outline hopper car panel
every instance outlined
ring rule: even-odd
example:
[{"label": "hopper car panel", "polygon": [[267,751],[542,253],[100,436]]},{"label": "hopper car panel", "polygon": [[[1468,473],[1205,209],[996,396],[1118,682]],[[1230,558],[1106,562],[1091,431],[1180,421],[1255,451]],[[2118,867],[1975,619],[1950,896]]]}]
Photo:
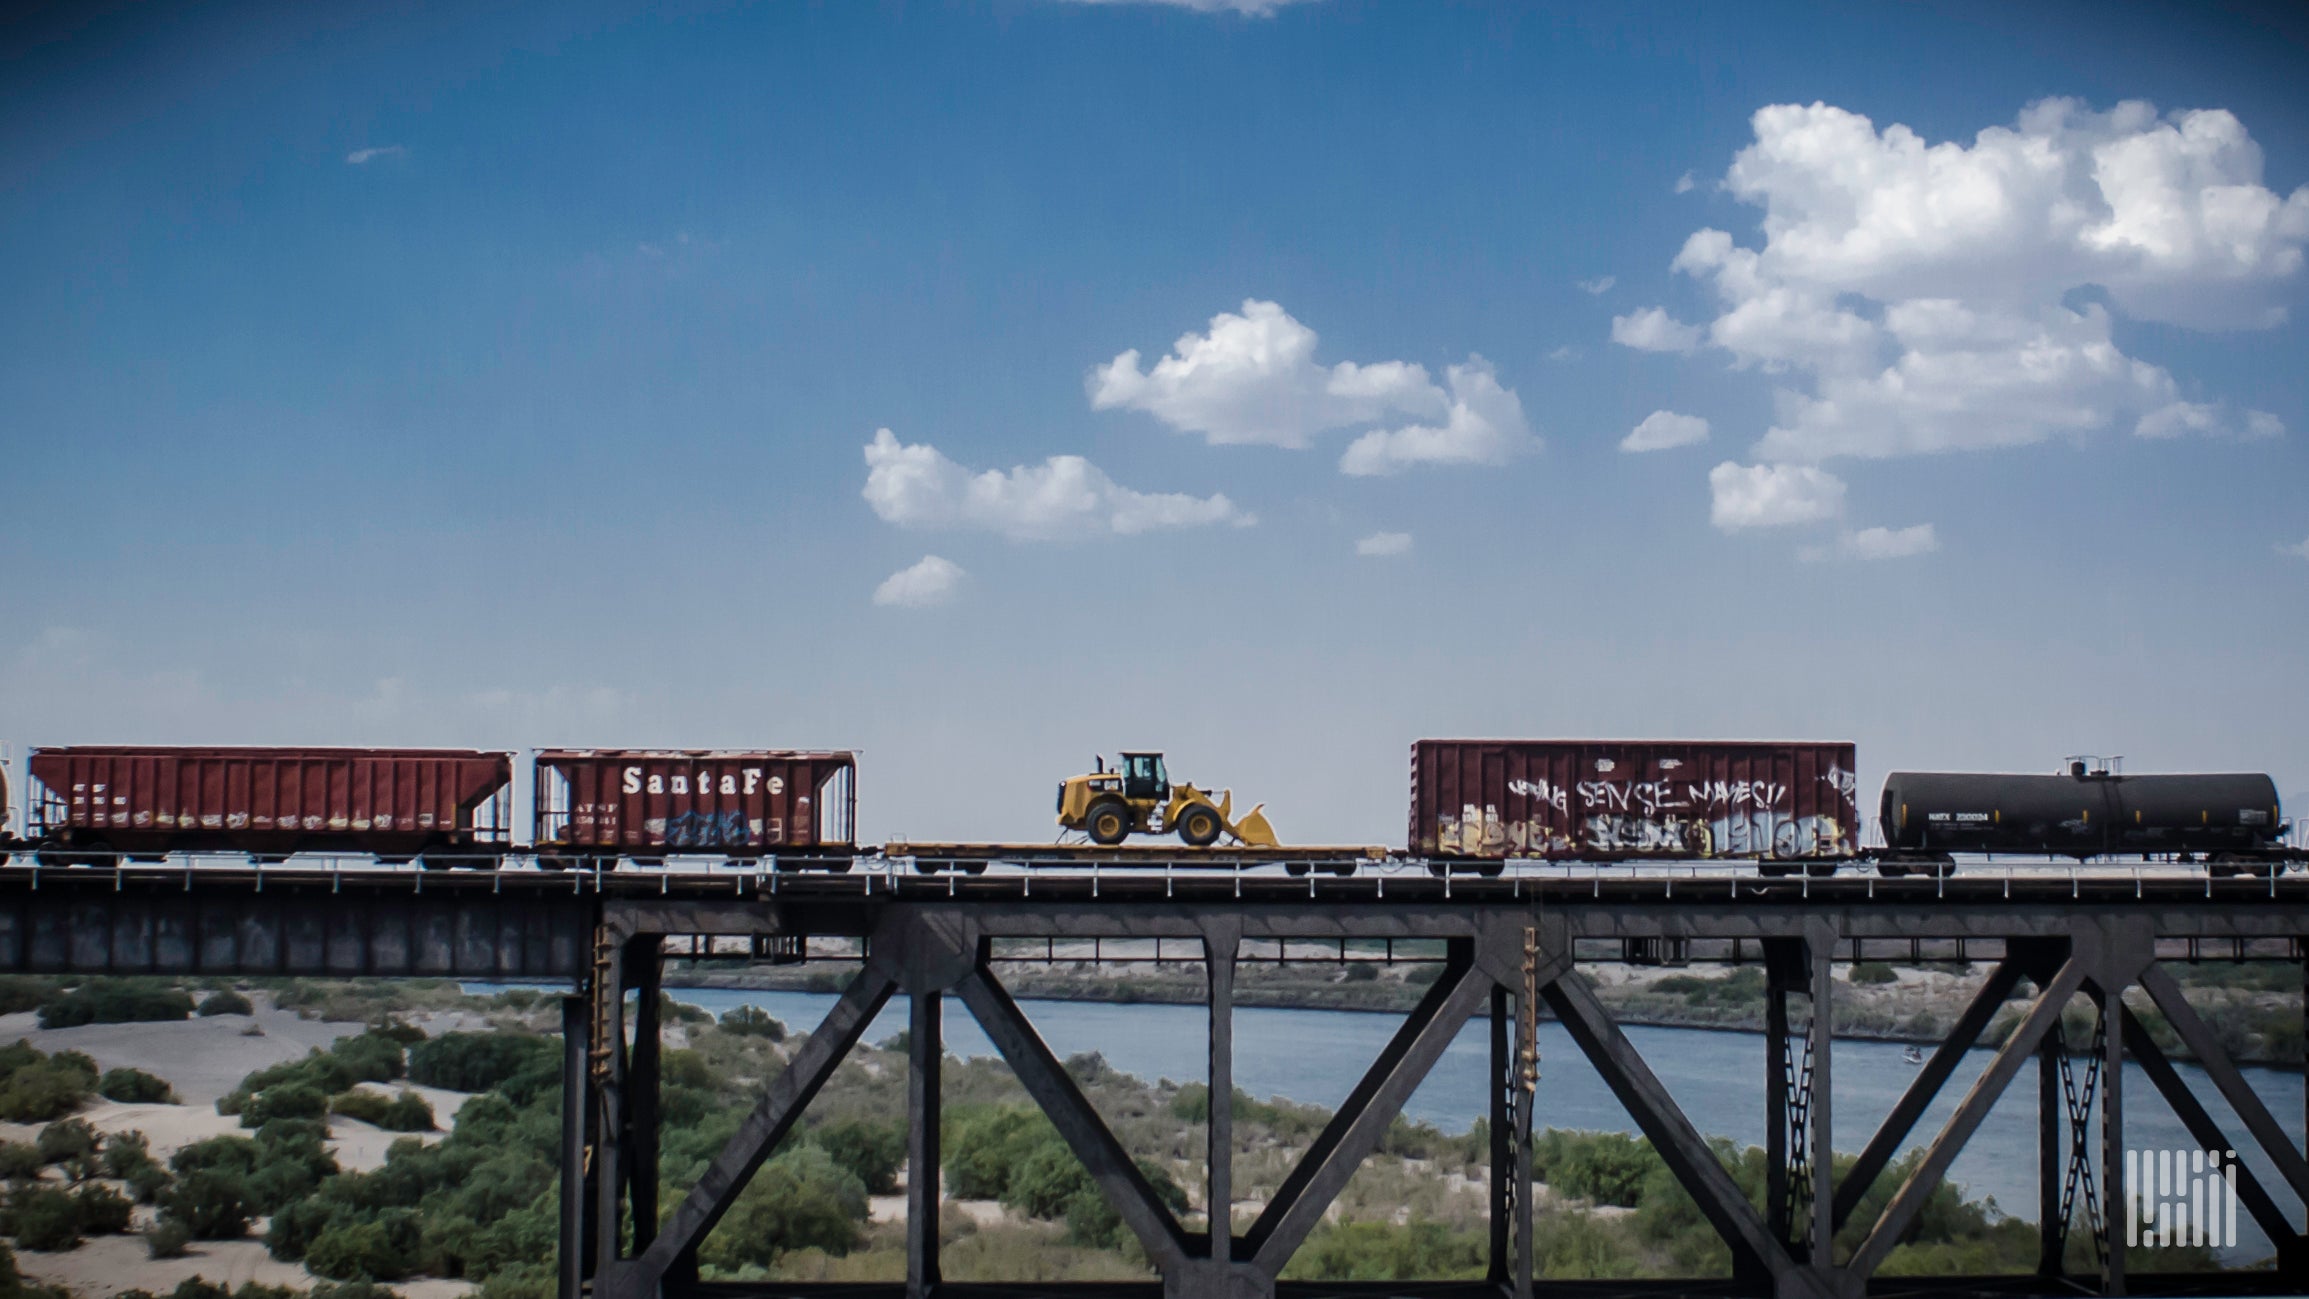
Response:
[{"label": "hopper car panel", "polygon": [[654,857],[695,854],[741,857],[820,851],[846,853],[854,849],[855,755],[836,751],[545,750],[536,754],[533,841],[541,854]]},{"label": "hopper car panel", "polygon": [[461,750],[415,750],[84,746],[32,750],[29,837],[49,849],[155,858],[171,852],[235,852],[261,858],[304,852],[336,852],[404,859],[429,851],[502,848],[505,818],[485,816],[512,781],[512,754]]}]

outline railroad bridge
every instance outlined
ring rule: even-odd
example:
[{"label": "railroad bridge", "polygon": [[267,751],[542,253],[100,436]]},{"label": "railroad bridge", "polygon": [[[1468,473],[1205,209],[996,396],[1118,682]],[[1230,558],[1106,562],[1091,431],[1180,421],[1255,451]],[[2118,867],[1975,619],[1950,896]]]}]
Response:
[{"label": "railroad bridge", "polygon": [[[862,858],[850,873],[457,871],[187,866],[0,869],[0,970],[47,973],[436,976],[566,982],[561,1292],[568,1299],[851,1294],[879,1299],[1095,1292],[1133,1299],[1343,1295],[1709,1294],[1833,1298],[1912,1294],[2270,1294],[2309,1291],[2309,1251],[2283,1203],[2309,1203],[2309,1165],[2286,1117],[2273,1113],[2187,998],[2173,967],[2197,959],[2302,962],[2309,953],[2309,883],[2281,877],[2213,880],[2175,870],[2005,870],[1932,878],[1763,879],[1725,869],[1512,871],[1501,879],[1437,878],[1332,861],[1307,874],[1212,869],[1208,858],[973,873],[911,858]],[[1234,1008],[1237,972],[1248,963],[1418,952],[1438,968],[1425,994],[1254,1220],[1193,1229],[1163,1203],[1001,982],[1006,961],[1107,955],[1130,943],[1149,960],[1195,962],[1208,976],[1209,1159],[1200,1204],[1232,1204]],[[886,1003],[909,1008],[907,1281],[889,1284],[715,1283],[698,1279],[697,1247]],[[1160,1282],[1059,1287],[947,1283],[940,1277],[938,1193],[942,1001],[965,1006],[1134,1234]],[[1489,1023],[1490,1236],[1488,1281],[1366,1284],[1278,1281],[1279,1274],[1458,1032],[1479,1017]],[[1580,1281],[1534,1275],[1529,1131],[1549,1113],[1545,1081],[1534,1084],[1534,1019],[1558,1019],[1731,1251],[1733,1276],[1680,1282]],[[779,962],[841,957],[855,974],[695,1186],[658,1185],[659,993],[668,957],[736,953]],[[1768,975],[1765,1076],[1749,1080],[1768,1132],[1765,1205],[1752,1204],[1600,1000],[1583,966],[1604,961],[1761,963]],[[2269,1267],[2186,1276],[2127,1267],[2124,1064],[2130,1060],[2202,1147],[2255,1155],[2236,1175],[2235,1201],[2276,1247]],[[1975,998],[1842,1177],[1829,1146],[1836,1073],[1832,962],[1947,958],[1991,963]],[[1991,1106],[2034,1068],[2041,1265],[2028,1275],[1925,1279],[1878,1274]],[[1937,1131],[1918,1130],[1927,1109],[2008,1001],[2021,1017]],[[1896,1154],[1921,1138],[1922,1162],[1851,1247],[1829,1247]],[[2163,1016],[2239,1126],[2226,1130],[2151,1035],[2134,988]],[[2090,1041],[2063,1039],[2062,1012],[2080,994],[2097,1009]],[[2096,1272],[2064,1271],[2072,1234],[2092,1237]]]}]

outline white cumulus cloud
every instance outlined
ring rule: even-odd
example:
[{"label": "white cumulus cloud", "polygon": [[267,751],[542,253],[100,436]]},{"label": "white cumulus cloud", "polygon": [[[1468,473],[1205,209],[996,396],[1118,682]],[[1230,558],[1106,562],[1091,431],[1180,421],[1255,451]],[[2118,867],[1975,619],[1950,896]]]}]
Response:
[{"label": "white cumulus cloud", "polygon": [[1672,187],[1674,193],[1679,194],[1687,193],[1694,189],[1696,185],[1695,173],[1686,170],[1677,180]]},{"label": "white cumulus cloud", "polygon": [[2285,430],[2282,420],[2273,414],[2255,410],[2245,411],[2240,418],[2224,404],[2175,402],[2142,416],[2135,428],[2137,436],[2154,439],[2175,438],[2190,435],[2221,437],[2245,440],[2263,440],[2283,437]]},{"label": "white cumulus cloud", "polygon": [[862,494],[879,518],[901,527],[932,529],[966,527],[986,529],[1016,540],[1055,540],[1094,535],[1129,535],[1160,529],[1229,524],[1246,526],[1257,521],[1222,494],[1200,497],[1176,493],[1145,493],[1122,487],[1082,456],[1050,456],[1041,464],[972,473],[928,444],[903,445],[888,428],[878,430],[864,452],[869,474]]},{"label": "white cumulus cloud", "polygon": [[1171,352],[1143,371],[1138,350],[1127,350],[1091,373],[1087,386],[1094,409],[1142,409],[1175,428],[1204,434],[1211,444],[1264,444],[1303,449],[1317,433],[1399,417],[1430,418],[1443,416],[1447,400],[1422,365],[1398,361],[1324,366],[1313,361],[1318,335],[1274,303],[1253,299],[1244,301],[1240,313],[1222,312],[1212,318],[1206,333],[1181,335]]},{"label": "white cumulus cloud", "polygon": [[919,608],[952,603],[967,575],[961,567],[938,555],[925,555],[921,560],[892,574],[877,586],[872,597],[873,603],[880,606]]},{"label": "white cumulus cloud", "polygon": [[2292,545],[2280,545],[2276,547],[2279,553],[2309,559],[2309,538],[2299,543]]},{"label": "white cumulus cloud", "polygon": [[[1728,232],[1704,228],[1688,238],[1672,267],[1711,286],[1721,305],[1704,336],[1742,365],[1778,376],[1779,417],[1755,450],[1766,461],[1900,455],[2021,444],[2130,424],[2149,437],[2216,430],[2263,437],[2282,428],[2273,417],[2181,403],[2169,372],[2125,354],[2113,340],[2114,315],[2197,328],[2255,328],[2280,323],[2308,277],[2309,186],[2282,195],[2264,185],[2261,152],[2237,117],[2218,109],[2164,113],[2135,100],[2098,113],[2075,100],[2050,99],[1966,141],[1928,142],[1911,130],[1822,103],[1770,105],[1752,117],[1753,141],[1732,160],[1723,188],[1762,211],[1760,247],[1741,247]],[[1658,349],[1682,337],[1663,312],[1614,322],[1615,340]]]},{"label": "white cumulus cloud", "polygon": [[1664,308],[1650,307],[1612,318],[1611,341],[1639,350],[1686,353],[1696,350],[1704,339],[1701,328],[1676,321]]},{"label": "white cumulus cloud", "polygon": [[1605,275],[1591,279],[1584,279],[1576,282],[1576,286],[1589,294],[1599,296],[1609,291],[1616,283],[1616,276]]},{"label": "white cumulus cloud", "polygon": [[403,156],[407,151],[404,145],[394,145],[366,147],[353,150],[346,155],[345,162],[351,165],[364,165],[376,159]]},{"label": "white cumulus cloud", "polygon": [[1705,442],[1709,435],[1710,427],[1707,419],[1658,409],[1646,417],[1620,442],[1620,449],[1626,452],[1647,452],[1673,448]]},{"label": "white cumulus cloud", "polygon": [[1841,534],[1832,546],[1805,548],[1798,553],[1808,562],[1832,559],[1877,560],[1909,557],[1934,552],[1939,548],[1934,524],[1928,523],[1901,528],[1871,527]]},{"label": "white cumulus cloud", "polygon": [[1711,522],[1724,532],[1818,522],[1833,519],[1842,513],[1846,489],[1844,481],[1812,465],[1766,464],[1746,466],[1726,460],[1710,471]]},{"label": "white cumulus cloud", "polygon": [[1356,543],[1356,552],[1359,556],[1376,557],[1398,556],[1408,552],[1412,548],[1413,540],[1411,534],[1400,532],[1378,532],[1362,538]]},{"label": "white cumulus cloud", "polygon": [[1340,461],[1341,472],[1356,476],[1387,475],[1416,464],[1499,464],[1539,444],[1527,423],[1517,394],[1500,386],[1492,366],[1480,356],[1448,369],[1451,397],[1442,423],[1366,432],[1349,445]]}]

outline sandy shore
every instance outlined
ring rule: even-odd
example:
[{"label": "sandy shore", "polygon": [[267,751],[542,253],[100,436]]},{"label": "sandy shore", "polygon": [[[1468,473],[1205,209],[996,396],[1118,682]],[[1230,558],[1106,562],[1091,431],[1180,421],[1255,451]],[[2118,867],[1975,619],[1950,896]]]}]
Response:
[{"label": "sandy shore", "polygon": [[[78,1114],[102,1133],[141,1131],[160,1160],[184,1145],[218,1135],[248,1135],[236,1118],[217,1114],[214,1102],[256,1069],[297,1059],[366,1028],[364,1024],[306,1020],[261,1001],[255,1013],[157,1023],[100,1024],[41,1031],[33,1013],[0,1015],[0,1044],[23,1039],[43,1052],[74,1050],[86,1053],[103,1068],[132,1067],[168,1080],[184,1103],[175,1105],[124,1105],[97,1098]],[[182,1280],[196,1275],[236,1287],[248,1280],[307,1289],[318,1280],[300,1265],[273,1261],[261,1242],[261,1221],[246,1241],[198,1242],[184,1259],[153,1260],[139,1235],[94,1238],[63,1254],[18,1251],[19,1268],[30,1280],[66,1286],[83,1299],[105,1299],[124,1289],[140,1288],[164,1294]],[[331,1150],[342,1169],[364,1172],[382,1166],[391,1143],[405,1136],[340,1116],[330,1116]],[[467,1281],[430,1279],[393,1283],[405,1299],[459,1299],[476,1288]],[[414,1136],[430,1142],[442,1139],[469,1094],[415,1086],[432,1106],[441,1131]],[[0,1139],[32,1141],[40,1126],[0,1123]],[[423,1025],[429,1033],[465,1026],[460,1015]],[[150,1226],[151,1210],[139,1208],[137,1227]],[[397,1086],[361,1085],[391,1095]]]}]

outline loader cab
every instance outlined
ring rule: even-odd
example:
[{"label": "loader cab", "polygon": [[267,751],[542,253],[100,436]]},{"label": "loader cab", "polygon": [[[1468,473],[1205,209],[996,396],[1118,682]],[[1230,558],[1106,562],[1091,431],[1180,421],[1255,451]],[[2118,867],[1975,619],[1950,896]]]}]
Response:
[{"label": "loader cab", "polygon": [[1163,802],[1169,800],[1170,790],[1162,753],[1125,753],[1121,755],[1122,792],[1125,799]]}]

